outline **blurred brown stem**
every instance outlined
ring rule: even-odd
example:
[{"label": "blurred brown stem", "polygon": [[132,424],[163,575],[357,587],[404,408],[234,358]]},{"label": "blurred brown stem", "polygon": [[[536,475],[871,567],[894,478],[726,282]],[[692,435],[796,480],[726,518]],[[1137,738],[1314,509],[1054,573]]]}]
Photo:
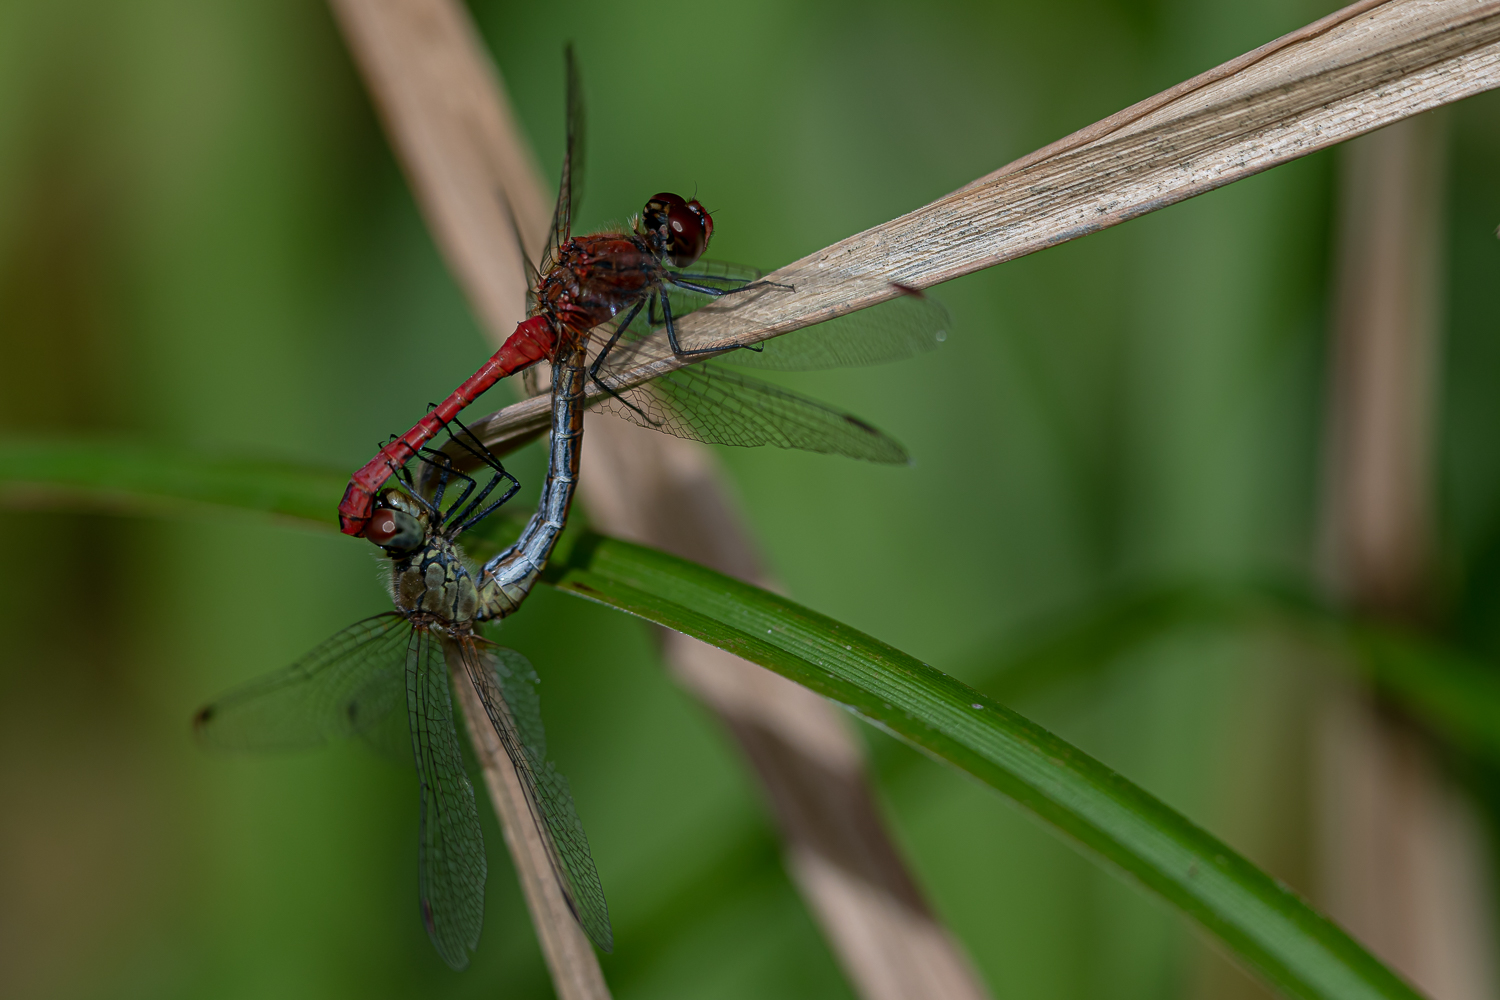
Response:
[{"label": "blurred brown stem", "polygon": [[[508,329],[525,312],[524,285],[519,281],[496,281],[493,275],[522,275],[522,249],[515,245],[510,213],[532,233],[546,226],[545,210],[538,207],[535,191],[539,184],[527,146],[514,142],[515,126],[507,106],[494,98],[498,85],[466,14],[447,0],[332,0],[332,4],[373,93],[444,254],[463,282],[478,313],[492,329]],[[557,883],[516,774],[461,663],[450,661],[453,686],[521,885],[556,992],[562,1000],[608,1000],[610,995],[593,948],[577,923]],[[489,232],[507,233],[507,239],[491,239]]]},{"label": "blurred brown stem", "polygon": [[[1323,543],[1330,586],[1339,600],[1361,614],[1419,628],[1433,613],[1431,504],[1433,419],[1441,312],[1444,133],[1441,116],[1430,114],[1394,125],[1342,149],[1337,289],[1329,379]],[[1320,894],[1328,911],[1374,952],[1437,1000],[1480,1000],[1494,995],[1489,858],[1473,807],[1442,769],[1428,740],[1399,711],[1351,685],[1334,691],[1320,721],[1317,788]]]},{"label": "blurred brown stem", "polygon": [[462,661],[447,648],[451,680],[478,760],[538,935],[538,939],[560,1000],[608,1000],[610,995],[591,944],[574,917],[554,875],[540,830],[533,820],[520,779],[511,760],[489,722],[487,713]]},{"label": "blurred brown stem", "polygon": [[[756,666],[674,635],[663,649],[674,674],[719,714],[755,768],[783,831],[790,871],[859,992],[872,1000],[980,1000],[988,995],[961,952],[927,907],[880,817],[860,749],[836,709],[811,693]],[[512,229],[494,193],[502,190],[524,234],[542,234],[549,216],[542,187],[505,101],[503,89],[461,7],[448,0],[332,0],[430,224],[491,337],[500,342],[524,316],[524,287]],[[706,448],[648,433],[632,437],[623,421],[590,420],[582,484],[594,520],[613,532],[683,553],[741,576],[757,577],[753,556]],[[495,758],[485,770],[558,988],[605,989],[591,951],[575,946],[579,931],[532,883],[542,874],[514,832],[528,824],[506,816],[508,761]],[[478,720],[467,683],[458,683],[467,716]]]}]

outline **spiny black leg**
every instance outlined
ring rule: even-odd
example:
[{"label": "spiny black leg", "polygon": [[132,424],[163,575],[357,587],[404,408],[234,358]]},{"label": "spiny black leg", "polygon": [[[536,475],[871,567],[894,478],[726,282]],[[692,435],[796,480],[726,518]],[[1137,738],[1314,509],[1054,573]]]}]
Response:
[{"label": "spiny black leg", "polygon": [[503,471],[491,476],[488,481],[468,505],[460,510],[457,504],[452,509],[451,520],[461,525],[469,523],[473,512],[486,498],[494,489],[502,477],[511,479],[516,485],[512,488],[512,492],[520,485],[510,473]]},{"label": "spiny black leg", "polygon": [[728,276],[697,273],[682,271],[671,271],[670,274],[674,277],[714,281],[726,283],[737,283],[742,286],[758,279],[741,278]]},{"label": "spiny black leg", "polygon": [[[590,366],[589,377],[591,382],[620,403],[633,411],[649,424],[655,427],[656,423],[637,406],[624,398],[621,394],[603,380],[599,373],[602,365],[617,342],[639,313],[644,303],[638,302],[627,315],[623,322],[618,323],[614,332],[602,348]],[[654,301],[653,295],[648,301]]]},{"label": "spiny black leg", "polygon": [[[460,533],[482,520],[509,501],[520,488],[519,482],[509,473],[503,469],[493,477],[481,496],[493,489],[498,483],[502,477],[510,480],[511,485],[502,496],[476,513],[470,514],[466,511],[466,516],[459,523],[454,533]],[[478,502],[477,498],[474,504],[469,505],[471,510]]]},{"label": "spiny black leg", "polygon": [[456,435],[446,422],[443,425],[451,441],[479,460],[482,464],[496,471],[503,472],[503,467],[497,458],[459,418],[454,417],[451,422],[457,425],[462,433]]},{"label": "spiny black leg", "polygon": [[590,376],[597,382],[597,372],[625,331],[629,327],[641,310],[643,303],[638,301],[622,321],[617,322],[614,332],[603,346],[590,367]]},{"label": "spiny black leg", "polygon": [[[441,523],[441,505],[450,477],[456,477],[465,483],[459,498],[453,506],[461,505],[477,485],[474,480],[456,469],[453,465],[450,457],[443,453],[429,448],[423,448],[420,452],[423,456],[423,462],[430,468],[436,468],[438,472],[438,481],[431,500],[421,499],[435,515],[439,515],[439,523]],[[414,489],[414,495],[421,496]]]},{"label": "spiny black leg", "polygon": [[[468,505],[460,510],[461,502],[453,506],[449,520],[457,524],[454,534],[459,533],[485,517],[513,497],[520,487],[519,481],[503,467],[499,460],[463,422],[454,417],[454,421],[462,433],[454,434],[451,428],[446,428],[452,441],[478,459],[495,473]],[[510,479],[511,486],[502,497],[480,510],[480,506],[502,479]]]},{"label": "spiny black leg", "polygon": [[750,290],[765,288],[776,288],[789,291],[795,291],[794,286],[763,280],[753,282],[734,288],[717,288],[688,281],[679,280],[682,276],[671,272],[666,278],[670,283],[680,287],[717,298]]},{"label": "spiny black leg", "polygon": [[[502,478],[509,478],[514,485],[498,503],[504,503],[519,487],[518,480],[502,469],[499,473],[492,475],[488,481],[468,504],[460,509],[460,504],[455,504],[450,510],[450,520],[459,525],[459,531],[474,521],[473,513],[485,500]],[[492,505],[485,511],[493,510],[496,505]]]},{"label": "spiny black leg", "polygon": [[[669,342],[675,355],[683,357],[722,353],[726,349],[720,347],[689,350],[683,349],[678,341],[667,294],[663,288],[660,295]],[[793,286],[773,282],[759,281],[732,289],[716,289],[680,280],[674,275],[668,279],[674,285],[718,298],[735,293],[756,288],[774,287],[793,291]],[[758,353],[764,348],[736,345]]]},{"label": "spiny black leg", "polygon": [[[439,523],[448,518],[441,517],[441,503],[450,476],[455,476],[463,480],[465,484],[459,498],[449,507],[451,511],[463,505],[478,484],[474,479],[457,470],[451,457],[444,452],[430,448],[422,448],[418,453],[426,456],[423,460],[430,467],[439,468],[439,480],[431,503],[433,513],[439,515]],[[439,421],[452,439],[453,435],[446,421]]]},{"label": "spiny black leg", "polygon": [[[675,326],[667,293],[664,289],[660,293],[660,301],[663,312],[663,318],[670,346],[676,356],[685,357],[722,353],[725,349],[721,347],[689,350],[682,348],[677,338]],[[728,294],[720,290],[718,294]],[[685,284],[684,287],[693,287]]]},{"label": "spiny black leg", "polygon": [[385,448],[400,439],[399,435],[392,433],[387,437],[386,441],[377,446],[377,452],[385,457],[385,463],[394,477],[400,482],[404,482],[410,476],[405,472],[404,465],[397,465],[391,457],[385,453]]},{"label": "spiny black leg", "polygon": [[448,468],[442,464],[433,462],[426,458],[421,459],[429,468],[437,468],[438,483],[434,492],[434,498],[430,499],[424,496],[413,482],[412,486],[412,495],[434,515],[440,514],[439,506],[447,482]]},{"label": "spiny black leg", "polygon": [[[508,478],[514,484],[511,491],[506,495],[507,500],[519,486],[519,482],[499,464],[498,460],[485,449],[486,454],[479,457],[496,473],[481,487],[470,477],[464,476],[468,484],[460,498],[450,506],[449,513],[444,521],[461,524],[470,523],[472,513],[494,489],[501,477]],[[473,451],[469,446],[454,438],[465,450]],[[479,489],[478,494],[469,499],[475,488]]]}]

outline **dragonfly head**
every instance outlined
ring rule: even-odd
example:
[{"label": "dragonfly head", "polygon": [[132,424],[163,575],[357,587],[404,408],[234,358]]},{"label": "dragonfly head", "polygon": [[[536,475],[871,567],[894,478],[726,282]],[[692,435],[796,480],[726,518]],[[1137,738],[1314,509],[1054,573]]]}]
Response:
[{"label": "dragonfly head", "polygon": [[648,200],[641,218],[645,234],[659,255],[670,259],[677,267],[685,267],[700,257],[708,245],[713,229],[713,219],[697,200],[688,201],[673,193],[659,193]]},{"label": "dragonfly head", "polygon": [[364,537],[393,555],[411,552],[421,547],[426,541],[428,516],[426,511],[411,498],[396,490],[386,490],[377,497],[375,509],[363,533]]}]

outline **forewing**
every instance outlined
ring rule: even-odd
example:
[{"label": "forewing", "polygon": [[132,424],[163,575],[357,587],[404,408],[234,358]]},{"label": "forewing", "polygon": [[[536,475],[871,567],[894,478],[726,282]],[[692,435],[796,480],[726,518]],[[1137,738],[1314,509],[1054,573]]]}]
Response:
[{"label": "forewing", "polygon": [[212,746],[239,751],[291,750],[319,746],[336,737],[360,736],[379,746],[388,746],[392,729],[400,724],[406,644],[412,629],[404,616],[392,611],[361,621],[331,637],[289,668],[243,685],[201,709],[194,723],[200,738]]},{"label": "forewing", "polygon": [[924,293],[909,291],[886,302],[766,340],[753,349],[743,349],[719,356],[719,361],[743,367],[795,371],[868,366],[904,360],[937,348],[945,339],[952,320],[944,305]]},{"label": "forewing", "polygon": [[539,679],[528,660],[519,653],[479,639],[465,644],[465,667],[479,693],[489,719],[517,773],[558,883],[584,931],[602,951],[612,951],[612,933],[606,901],[583,827],[579,820],[567,780],[547,758],[545,738],[535,686]]},{"label": "forewing", "polygon": [[[674,318],[679,319],[706,305],[718,301],[733,302],[733,296],[727,299],[715,292],[735,292],[763,277],[762,271],[743,265],[722,261],[701,259],[686,268],[669,268],[667,272],[683,281],[713,291],[703,292],[667,281],[663,283]],[[626,340],[638,340],[664,324],[664,317],[655,295],[651,296],[646,308],[641,311],[626,333]]]},{"label": "forewing", "polygon": [[[802,371],[871,366],[904,360],[935,349],[946,340],[952,319],[943,303],[916,289],[907,289],[891,300],[718,356],[718,362],[759,369]],[[726,291],[743,288],[762,277],[760,271],[716,261],[699,261],[688,269],[671,272],[694,285]],[[666,288],[673,317],[679,319],[714,301],[732,307],[736,295],[717,295],[667,283]],[[627,342],[638,341],[665,324],[655,297],[635,318],[623,338]],[[628,351],[620,351],[605,368],[612,369],[627,366],[632,359]],[[767,286],[748,289],[745,294],[779,294],[790,290]]]},{"label": "forewing", "polygon": [[669,272],[693,283],[706,284],[727,287],[737,287],[760,279],[765,276],[765,271],[742,264],[714,259],[701,258],[683,268],[669,267]]},{"label": "forewing", "polygon": [[572,221],[583,190],[585,113],[582,87],[572,46],[565,47],[566,79],[566,142],[558,194],[548,245],[543,253],[540,270],[544,273],[555,264],[558,250],[570,238]]},{"label": "forewing", "polygon": [[466,775],[452,708],[446,663],[439,637],[421,628],[413,630],[405,659],[406,695],[410,735],[420,786],[419,865],[419,895],[422,920],[439,955],[455,970],[467,967],[470,952],[476,948],[482,924],[486,862],[474,791]]},{"label": "forewing", "polygon": [[675,370],[620,394],[622,398],[604,397],[595,407],[650,428],[679,437],[711,443],[743,447],[768,445],[844,456],[886,464],[907,464],[910,459],[902,445],[858,417],[782,388],[710,364],[702,363]]}]

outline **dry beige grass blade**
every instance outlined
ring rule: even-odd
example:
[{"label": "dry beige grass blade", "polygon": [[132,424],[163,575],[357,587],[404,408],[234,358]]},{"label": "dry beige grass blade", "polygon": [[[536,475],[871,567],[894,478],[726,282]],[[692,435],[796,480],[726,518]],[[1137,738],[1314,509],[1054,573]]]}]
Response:
[{"label": "dry beige grass blade", "polygon": [[558,997],[564,1000],[607,1000],[610,996],[592,945],[574,917],[554,875],[541,831],[533,820],[519,776],[488,719],[487,713],[461,659],[445,646],[452,684],[466,721],[466,726],[518,875]]},{"label": "dry beige grass blade", "polygon": [[[525,313],[524,269],[514,232],[544,232],[549,219],[528,145],[515,141],[516,129],[509,107],[496,99],[499,83],[464,12],[449,0],[331,0],[439,243],[487,328],[507,332]],[[455,690],[530,912],[559,1000],[609,1000],[610,994],[593,948],[573,916],[554,875],[539,831],[531,820],[518,775],[488,721],[484,707],[461,665],[450,664]]]},{"label": "dry beige grass blade", "polygon": [[437,242],[486,328],[507,333],[525,316],[525,266],[513,233],[538,236],[529,257],[538,257],[552,211],[541,193],[546,191],[529,144],[515,141],[518,131],[509,103],[496,99],[500,82],[465,11],[446,0],[329,0],[400,157]]},{"label": "dry beige grass blade", "polygon": [[[868,1000],[981,1000],[988,995],[962,951],[930,909],[880,817],[861,748],[840,711],[810,691],[742,659],[682,635],[664,633],[664,653],[674,676],[722,718],[756,773],[777,819],[790,872],[857,992]],[[703,445],[662,435],[607,416],[590,416],[580,487],[595,523],[616,536],[648,544],[764,586],[768,583],[724,487],[714,455]]]},{"label": "dry beige grass blade", "polygon": [[[891,298],[892,281],[923,288],[1112,226],[1445,103],[1500,86],[1500,3],[1471,0],[1364,0],[1064,138],[912,213],[839,242],[774,272],[773,279],[796,286],[794,293],[766,291],[754,298],[703,308],[681,322],[681,339],[692,348],[749,344]],[[527,400],[477,423],[487,441],[546,425],[546,401]],[[645,345],[622,380],[627,386],[680,366],[659,334]]]},{"label": "dry beige grass blade", "polygon": [[[1367,615],[1418,628],[1434,610],[1433,433],[1442,312],[1445,137],[1441,115],[1425,115],[1350,144],[1342,155],[1337,311],[1330,362],[1324,473],[1324,551],[1335,596]],[[1350,933],[1435,1000],[1476,1000],[1496,995],[1491,848],[1472,801],[1445,771],[1430,741],[1409,722],[1352,684],[1340,684],[1329,694],[1318,733],[1318,900]]]},{"label": "dry beige grass blade", "polygon": [[[930,912],[881,821],[860,750],[837,711],[810,692],[717,650],[677,637],[667,639],[666,657],[677,677],[718,711],[756,769],[786,837],[791,872],[858,990],[870,1000],[982,1000],[988,995],[950,936]],[[512,229],[483,214],[464,214],[489,190],[503,188],[526,234],[542,234],[548,217],[541,186],[530,169],[501,176],[506,164],[529,166],[529,156],[505,145],[525,148],[503,103],[503,92],[460,9],[447,0],[333,0],[424,208],[442,247],[493,337],[501,340],[523,315],[521,269],[484,266],[504,256],[500,247],[475,247],[488,241],[513,244]],[[717,479],[711,453],[695,444],[644,432],[632,440],[623,421],[592,420],[585,454],[586,499],[598,523],[620,534],[683,553],[740,576],[755,576],[754,557]],[[608,996],[591,951],[558,900],[542,855],[526,847],[523,822],[506,818],[514,776],[503,754],[476,742],[560,997]],[[468,683],[459,684],[467,718],[479,718]],[[620,469],[597,467],[614,460]]]}]

